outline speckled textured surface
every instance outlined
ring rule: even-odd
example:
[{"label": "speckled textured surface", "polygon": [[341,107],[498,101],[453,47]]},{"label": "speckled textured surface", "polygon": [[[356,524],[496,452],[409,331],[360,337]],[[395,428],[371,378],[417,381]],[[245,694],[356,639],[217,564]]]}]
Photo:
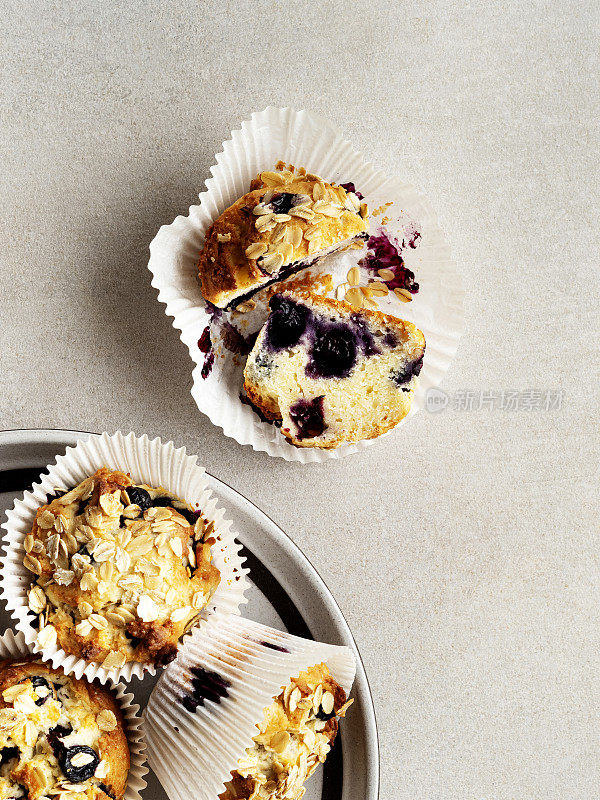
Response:
[{"label": "speckled textured surface", "polygon": [[[597,363],[598,247],[597,6],[592,2],[494,5],[432,2],[394,6],[381,0],[366,4],[183,3],[63,4],[37,1],[5,5],[1,34],[4,62],[1,126],[3,195],[0,381],[1,427],[125,428],[160,435],[199,453],[211,471],[250,497],[288,531],[321,572],[342,607],[364,656],[378,711],[382,751],[382,798],[530,798],[586,800],[597,797],[600,708],[600,619],[597,523]],[[191,363],[149,285],[147,246],[157,229],[193,203],[221,143],[241,120],[269,104],[307,107],[334,120],[371,160],[422,188],[435,204],[465,278],[467,331],[443,388],[452,396],[447,411],[417,414],[399,433],[348,459],[309,468],[282,462],[237,446],[199,415],[189,394]],[[563,389],[562,409],[451,411],[460,391],[487,392]]]}]

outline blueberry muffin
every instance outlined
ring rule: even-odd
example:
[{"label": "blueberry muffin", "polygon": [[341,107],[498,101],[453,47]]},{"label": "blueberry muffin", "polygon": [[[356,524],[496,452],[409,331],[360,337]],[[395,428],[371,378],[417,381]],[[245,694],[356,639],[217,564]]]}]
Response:
[{"label": "blueberry muffin", "polygon": [[72,490],[58,497],[48,498],[49,502],[38,510],[31,533],[24,539],[24,564],[36,577],[29,593],[29,609],[36,616],[39,627],[38,642],[42,647],[58,644],[66,652],[111,669],[119,669],[127,662],[134,661],[162,665],[175,658],[179,639],[195,621],[214,593],[220,581],[220,571],[211,563],[212,523],[206,524],[201,515],[164,489],[134,484],[127,474],[103,467]]},{"label": "blueberry muffin", "polygon": [[219,308],[233,308],[249,298],[259,290],[315,263],[325,256],[367,238],[368,212],[366,204],[360,201],[355,193],[341,186],[326,182],[318,176],[279,161],[275,170],[262,172],[252,181],[249,192],[224,211],[208,230],[198,264],[203,296],[208,301]]},{"label": "blueberry muffin", "polygon": [[294,445],[302,447],[335,448],[342,443],[377,437],[395,426],[409,411],[425,351],[424,335],[412,323],[372,310],[357,310],[345,303],[311,294],[304,300],[290,293],[275,294],[270,302],[271,313],[248,357],[244,373],[246,392],[252,404],[267,418],[280,424],[282,433]]},{"label": "blueberry muffin", "polygon": [[0,795],[2,799],[44,800],[53,796],[63,800],[120,800],[124,795],[130,763],[129,751],[121,712],[112,694],[98,684],[70,677],[31,656],[17,661],[0,661]]},{"label": "blueberry muffin", "polygon": [[304,796],[304,782],[327,757],[338,731],[338,722],[352,701],[346,701],[346,695],[330,674],[326,664],[322,663],[308,669],[292,680],[264,711],[264,718],[258,726],[259,732],[254,738],[254,745],[246,750],[219,800],[282,800],[295,800]]}]

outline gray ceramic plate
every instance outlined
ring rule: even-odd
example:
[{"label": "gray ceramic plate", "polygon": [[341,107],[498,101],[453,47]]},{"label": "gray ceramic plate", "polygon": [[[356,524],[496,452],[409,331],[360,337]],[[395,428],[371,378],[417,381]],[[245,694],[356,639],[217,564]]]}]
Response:
[{"label": "gray ceramic plate", "polygon": [[[304,555],[275,523],[248,500],[219,479],[209,475],[209,482],[233,521],[247,558],[252,585],[244,615],[258,621],[287,630],[293,634],[351,647],[357,658],[357,674],[352,694],[356,701],[341,728],[341,734],[324,767],[308,781],[305,800],[377,800],[379,793],[379,755],[374,710],[366,676],[350,630],[329,590]],[[43,468],[68,446],[86,434],[63,430],[17,430],[0,432],[0,512],[4,517],[4,511],[39,475]],[[144,708],[156,678],[148,677],[141,682],[134,678],[131,685],[138,703]],[[168,800],[154,775],[150,773],[144,800]],[[0,630],[12,625],[4,607],[0,611]]]}]

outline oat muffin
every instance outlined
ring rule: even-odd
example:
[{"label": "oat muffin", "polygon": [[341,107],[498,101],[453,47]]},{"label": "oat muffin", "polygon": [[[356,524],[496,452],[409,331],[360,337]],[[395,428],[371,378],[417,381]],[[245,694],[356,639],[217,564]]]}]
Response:
[{"label": "oat muffin", "polygon": [[264,711],[264,718],[258,726],[259,734],[253,738],[254,744],[239,761],[225,792],[219,795],[219,800],[297,800],[305,794],[304,782],[327,757],[338,731],[338,718],[343,717],[351,701],[346,701],[345,692],[332,677],[324,662],[308,669],[292,680]]},{"label": "oat muffin", "polygon": [[244,387],[251,402],[266,418],[280,423],[283,435],[297,447],[335,448],[342,443],[374,438],[393,428],[409,411],[424,357],[425,341],[422,332],[411,323],[373,310],[356,310],[346,303],[310,294],[303,298],[288,292],[274,295],[270,302],[271,313],[248,357],[244,373]]},{"label": "oat muffin", "polygon": [[120,800],[124,795],[130,763],[129,751],[121,712],[112,694],[96,682],[91,683],[68,676],[33,657],[0,662],[0,795],[1,799],[45,800],[52,797],[62,800]]},{"label": "oat muffin", "polygon": [[179,639],[195,621],[216,590],[220,579],[219,570],[211,563],[212,523],[208,524],[182,501],[163,489],[134,484],[127,474],[103,467],[66,494],[52,499],[38,510],[32,531],[24,540],[24,564],[36,577],[29,593],[29,607],[40,627],[37,639],[43,648],[57,643],[66,652],[111,669],[120,669],[126,662],[135,661],[163,665],[175,658]]},{"label": "oat muffin", "polygon": [[224,211],[208,230],[198,264],[203,296],[211,303],[220,308],[232,308],[246,301],[257,291],[315,263],[326,256],[367,238],[368,222],[368,209],[354,191],[348,191],[344,186],[326,182],[320,177],[279,161],[274,171],[263,171],[252,181],[249,192]]}]

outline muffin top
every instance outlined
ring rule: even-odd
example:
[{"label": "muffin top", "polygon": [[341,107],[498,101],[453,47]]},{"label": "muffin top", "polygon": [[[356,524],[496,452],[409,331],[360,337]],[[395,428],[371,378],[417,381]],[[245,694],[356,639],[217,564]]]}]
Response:
[{"label": "muffin top", "polygon": [[217,307],[230,308],[246,300],[262,287],[279,281],[330,253],[368,236],[368,208],[353,191],[348,191],[345,186],[327,182],[319,176],[279,161],[274,170],[260,172],[251,183],[250,191],[223,212],[207,230],[204,245],[198,261],[203,297]]},{"label": "muffin top", "polygon": [[258,725],[259,734],[253,738],[254,744],[239,761],[225,792],[219,795],[219,800],[295,800],[305,795],[304,782],[327,757],[338,730],[338,718],[343,717],[352,700],[346,701],[345,692],[330,674],[326,664],[322,663],[308,669],[292,680],[264,711],[263,721]]},{"label": "muffin top", "polygon": [[43,648],[58,643],[65,652],[116,670],[131,661],[164,665],[175,658],[178,640],[195,621],[216,590],[220,580],[219,570],[211,564],[212,524],[204,521],[200,513],[160,487],[154,488],[144,484],[134,485],[129,475],[103,467],[62,496],[56,496],[38,510],[31,533],[24,540],[24,565],[37,577],[29,592],[29,607],[39,625],[38,642]]},{"label": "muffin top", "polygon": [[124,796],[130,762],[129,751],[120,709],[111,693],[96,682],[91,683],[68,676],[33,657],[0,662],[0,799],[45,800],[52,797],[62,800],[118,800]]}]

